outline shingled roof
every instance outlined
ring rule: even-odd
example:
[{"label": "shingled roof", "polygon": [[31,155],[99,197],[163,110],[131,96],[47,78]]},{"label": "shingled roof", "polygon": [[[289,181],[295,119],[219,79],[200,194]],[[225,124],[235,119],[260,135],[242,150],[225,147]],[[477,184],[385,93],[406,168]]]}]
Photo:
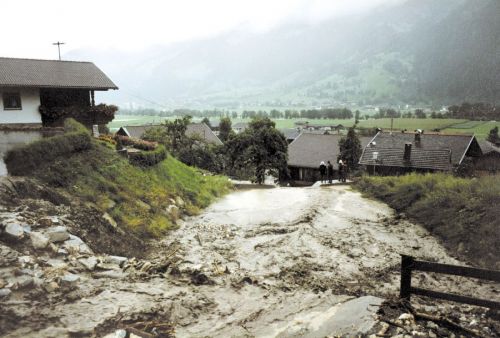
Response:
[{"label": "shingled roof", "polygon": [[360,164],[367,165],[376,165],[394,167],[404,167],[428,169],[448,171],[452,169],[452,166],[450,160],[451,151],[448,149],[412,149],[409,162],[404,160],[404,149],[394,148],[378,148],[367,146],[360,161]]},{"label": "shingled roof", "polygon": [[[419,142],[415,140],[415,134],[411,133],[390,132],[379,132],[372,140],[372,142],[364,150],[359,163],[365,165],[373,165],[417,168],[443,170],[449,170],[455,165],[459,165],[466,155],[477,156],[481,155],[481,150],[477,141],[473,135],[422,134],[421,133]],[[411,143],[411,148],[410,161],[404,161],[403,156],[406,143]],[[373,153],[378,153],[376,162]]]},{"label": "shingled roof", "polygon": [[[288,165],[292,167],[313,168],[319,167],[321,161],[325,162],[330,161],[336,171],[338,168],[337,157],[339,153],[339,147],[338,143],[342,136],[343,135],[322,134],[303,132],[288,146]],[[361,137],[360,139],[362,148],[371,141],[372,137]]]},{"label": "shingled roof", "polygon": [[119,89],[100,69],[90,62],[63,61],[49,60],[23,59],[11,58],[4,58],[0,57],[0,86],[20,87],[59,88],[92,89],[97,90]]},{"label": "shingled roof", "polygon": [[[186,130],[186,135],[190,137],[197,136],[201,137],[205,142],[217,145],[222,145],[222,142],[205,123],[189,123]],[[141,138],[146,131],[154,127],[159,127],[162,125],[144,125],[140,126],[124,126],[119,129],[118,133],[127,135],[128,136],[136,138]]]}]

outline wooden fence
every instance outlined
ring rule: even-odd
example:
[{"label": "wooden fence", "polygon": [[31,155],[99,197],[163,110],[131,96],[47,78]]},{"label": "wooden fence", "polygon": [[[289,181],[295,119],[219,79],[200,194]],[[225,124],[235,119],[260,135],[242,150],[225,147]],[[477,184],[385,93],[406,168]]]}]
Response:
[{"label": "wooden fence", "polygon": [[419,261],[410,256],[402,255],[401,268],[400,298],[410,299],[411,294],[424,296],[452,301],[496,309],[500,309],[500,302],[490,300],[486,300],[465,296],[435,291],[414,287],[411,284],[412,271],[419,271],[432,272],[480,279],[485,280],[500,282],[500,271],[482,269],[445,264],[435,263],[424,261]]}]

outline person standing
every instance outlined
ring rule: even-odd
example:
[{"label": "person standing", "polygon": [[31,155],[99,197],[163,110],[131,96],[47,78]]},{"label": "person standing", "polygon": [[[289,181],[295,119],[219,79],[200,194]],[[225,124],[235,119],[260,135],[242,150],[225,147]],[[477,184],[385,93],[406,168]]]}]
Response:
[{"label": "person standing", "polygon": [[332,182],[333,176],[333,166],[329,160],[327,163],[327,171],[328,181],[331,185]]},{"label": "person standing", "polygon": [[321,161],[319,168],[320,174],[321,183],[323,183],[325,176],[326,172],[326,168],[327,169],[325,164],[324,161]]},{"label": "person standing", "polygon": [[339,160],[338,166],[339,178],[338,177],[339,181],[339,182],[343,182],[344,170],[344,165],[342,160]]}]

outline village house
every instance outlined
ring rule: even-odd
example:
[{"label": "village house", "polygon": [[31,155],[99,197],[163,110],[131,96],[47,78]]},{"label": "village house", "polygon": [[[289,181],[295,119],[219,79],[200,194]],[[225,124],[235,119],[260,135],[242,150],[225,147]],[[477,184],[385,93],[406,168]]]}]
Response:
[{"label": "village house", "polygon": [[247,129],[249,124],[245,122],[238,122],[232,125],[232,130],[237,134],[238,134],[246,130]]},{"label": "village house", "polygon": [[[198,137],[206,143],[216,145],[221,145],[223,144],[221,140],[215,134],[205,123],[191,123],[187,125],[186,132],[186,136],[191,137]],[[116,134],[119,135],[137,138],[141,138],[147,130],[155,127],[159,127],[162,125],[143,125],[141,126],[126,126],[120,127]]]},{"label": "village house", "polygon": [[365,148],[359,162],[360,164],[365,166],[369,174],[392,175],[397,175],[409,172],[428,172],[451,171],[461,165],[468,159],[476,159],[482,155],[481,149],[476,139],[473,135],[457,135],[425,133],[420,131],[414,133],[400,132],[388,132],[380,131],[373,138]]},{"label": "village house", "polygon": [[91,62],[64,61],[6,58],[0,57],[0,90],[1,104],[0,125],[17,126],[21,127],[29,125],[42,126],[54,126],[61,125],[65,117],[74,117],[89,126],[95,124],[107,124],[113,117],[117,107],[102,105],[95,105],[95,91],[105,91],[118,88],[104,73]]},{"label": "village house", "polygon": [[474,164],[475,174],[478,175],[486,175],[495,174],[500,172],[500,147],[488,141],[480,141],[479,144],[481,148],[482,152],[482,156],[476,159]]},{"label": "village house", "polygon": [[[337,158],[339,154],[339,141],[343,135],[322,134],[307,132],[302,132],[288,147],[288,165],[290,172],[292,183],[299,185],[309,185],[320,179],[319,168],[321,161],[325,162],[330,161],[332,164],[335,172],[333,177],[338,178],[338,162]],[[360,137],[361,145],[364,146],[371,140],[371,137]]]}]

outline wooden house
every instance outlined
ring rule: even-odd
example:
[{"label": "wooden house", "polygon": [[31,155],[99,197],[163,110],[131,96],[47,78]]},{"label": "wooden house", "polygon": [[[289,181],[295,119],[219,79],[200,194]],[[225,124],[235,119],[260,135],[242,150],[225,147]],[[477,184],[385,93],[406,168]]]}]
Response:
[{"label": "wooden house", "polygon": [[[326,163],[330,160],[336,173],[338,170],[338,165],[337,158],[339,154],[339,141],[342,136],[337,134],[333,135],[331,134],[307,132],[302,132],[288,147],[288,165],[290,172],[291,180],[298,184],[304,185],[311,184],[320,179],[319,166],[322,161]],[[372,139],[368,137],[361,137],[360,140],[363,147]],[[338,176],[335,172],[334,177]]]},{"label": "wooden house", "polygon": [[496,174],[500,172],[500,146],[497,145],[488,141],[479,142],[482,152],[482,156],[476,159],[474,165],[475,173],[478,175],[483,175]]},{"label": "wooden house", "polygon": [[403,174],[409,172],[423,172],[450,171],[459,166],[468,158],[474,159],[479,158],[482,154],[481,149],[476,139],[473,135],[457,135],[425,133],[418,131],[414,133],[398,132],[386,132],[382,131],[377,133],[365,148],[359,162],[360,164],[365,166],[369,174],[394,175]]},{"label": "wooden house", "polygon": [[0,89],[1,105],[0,124],[13,126],[40,125],[49,126],[61,124],[65,117],[75,117],[86,125],[107,123],[113,118],[116,107],[101,105],[95,106],[94,91],[105,91],[118,88],[104,73],[91,62],[62,61],[8,58],[0,58]]}]

